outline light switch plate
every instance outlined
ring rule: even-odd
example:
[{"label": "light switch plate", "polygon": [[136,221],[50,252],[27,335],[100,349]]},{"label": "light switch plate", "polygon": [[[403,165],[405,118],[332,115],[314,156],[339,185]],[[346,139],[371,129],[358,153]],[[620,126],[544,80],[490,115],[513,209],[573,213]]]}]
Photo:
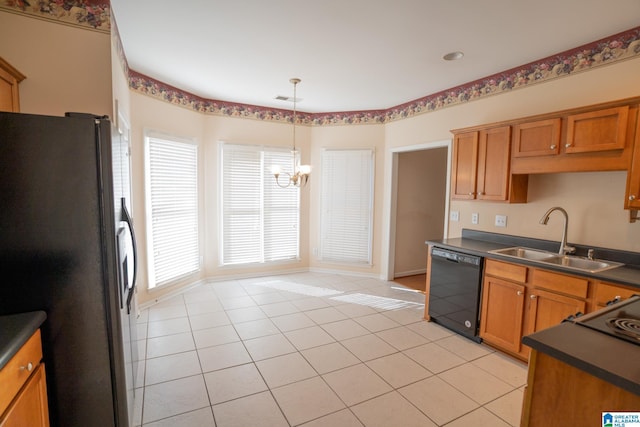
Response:
[{"label": "light switch plate", "polygon": [[455,222],[459,221],[459,211],[451,211],[450,214],[450,220]]},{"label": "light switch plate", "polygon": [[471,218],[472,225],[473,224],[478,224],[479,222],[479,214],[477,213],[472,213]]},{"label": "light switch plate", "polygon": [[495,218],[495,226],[498,227],[506,227],[507,223],[507,216],[505,215],[496,215]]}]

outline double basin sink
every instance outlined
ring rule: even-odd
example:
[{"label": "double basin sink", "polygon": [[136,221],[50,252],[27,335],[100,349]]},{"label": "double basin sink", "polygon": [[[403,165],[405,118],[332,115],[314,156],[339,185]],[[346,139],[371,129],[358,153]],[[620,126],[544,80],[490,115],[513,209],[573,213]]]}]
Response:
[{"label": "double basin sink", "polygon": [[523,247],[511,247],[509,248],[499,249],[488,251],[492,253],[520,259],[536,262],[541,264],[554,265],[585,272],[595,273],[623,266],[625,264],[610,261],[590,259],[576,256],[565,255],[561,255],[557,253]]}]

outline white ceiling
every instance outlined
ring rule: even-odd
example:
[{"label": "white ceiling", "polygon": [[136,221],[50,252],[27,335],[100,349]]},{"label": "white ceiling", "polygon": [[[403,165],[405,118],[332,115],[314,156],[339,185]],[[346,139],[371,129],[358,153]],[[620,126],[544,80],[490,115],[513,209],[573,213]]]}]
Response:
[{"label": "white ceiling", "polygon": [[[640,25],[640,0],[327,0],[321,1],[283,0],[110,0],[130,68],[153,78],[204,98],[278,108],[292,109],[291,102],[274,100],[275,96],[293,96],[292,76],[303,79],[298,86],[299,110],[311,113],[385,109],[571,49]],[[464,51],[464,59],[451,62],[442,60],[443,55],[452,51]]]}]

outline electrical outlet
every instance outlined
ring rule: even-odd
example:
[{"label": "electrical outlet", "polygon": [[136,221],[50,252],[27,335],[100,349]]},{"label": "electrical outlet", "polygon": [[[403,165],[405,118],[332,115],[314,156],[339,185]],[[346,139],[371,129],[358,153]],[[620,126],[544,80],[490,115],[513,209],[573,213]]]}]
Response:
[{"label": "electrical outlet", "polygon": [[459,221],[459,211],[451,211],[450,214],[450,220],[455,222]]},{"label": "electrical outlet", "polygon": [[507,223],[507,216],[505,215],[496,215],[495,218],[495,226],[498,227],[506,227]]},{"label": "electrical outlet", "polygon": [[479,222],[479,214],[477,213],[472,213],[471,218],[472,225],[473,224],[478,224]]}]

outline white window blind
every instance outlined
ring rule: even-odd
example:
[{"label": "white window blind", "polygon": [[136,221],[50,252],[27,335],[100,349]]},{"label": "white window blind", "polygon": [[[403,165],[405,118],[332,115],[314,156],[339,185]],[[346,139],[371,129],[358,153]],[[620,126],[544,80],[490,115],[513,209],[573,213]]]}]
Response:
[{"label": "white window blind", "polygon": [[149,222],[149,269],[150,273],[149,288],[167,283],[199,270],[198,211],[197,160],[197,145],[164,138],[147,137],[147,211],[150,215]]},{"label": "white window blind", "polygon": [[326,261],[342,262],[371,265],[372,247],[373,163],[373,150],[324,150],[322,156],[321,219],[321,260]]},{"label": "white window blind", "polygon": [[221,212],[222,229],[221,260],[222,265],[257,263],[293,259],[299,258],[299,188],[278,188],[270,171],[273,165],[283,166],[283,172],[290,172],[292,161],[291,152],[287,150],[224,143],[221,150],[221,175],[220,179],[222,191]]}]

